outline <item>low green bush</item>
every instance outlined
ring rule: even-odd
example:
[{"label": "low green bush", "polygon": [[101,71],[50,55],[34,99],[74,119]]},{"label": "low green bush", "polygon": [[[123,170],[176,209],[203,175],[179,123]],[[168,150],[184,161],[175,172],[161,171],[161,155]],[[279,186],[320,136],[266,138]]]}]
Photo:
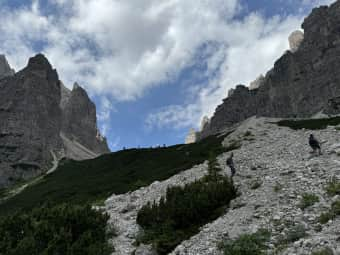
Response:
[{"label": "low green bush", "polygon": [[340,182],[337,178],[333,177],[327,184],[325,188],[326,192],[327,192],[327,194],[331,196],[340,195]]},{"label": "low green bush", "polygon": [[312,253],[311,255],[334,255],[334,253],[331,248],[327,247],[313,252]]},{"label": "low green bush", "polygon": [[266,254],[265,250],[267,249],[266,242],[268,242],[270,237],[270,233],[266,230],[261,230],[254,234],[244,234],[234,240],[229,239],[224,241],[219,245],[220,249],[224,252],[224,255],[262,255]]},{"label": "low green bush", "polygon": [[106,232],[106,225],[108,216],[92,209],[90,205],[76,206],[63,204],[51,207],[48,204],[28,212],[17,213],[11,216],[4,217],[0,219],[0,255],[24,255],[28,254],[37,255],[61,254],[66,255],[110,255],[113,249],[108,246],[108,239],[113,233]]},{"label": "low green bush", "polygon": [[319,220],[320,223],[323,224],[327,223],[330,220],[335,218],[335,217],[340,215],[340,200],[336,200],[338,201],[333,202],[331,208],[328,212],[324,212],[320,215]]},{"label": "low green bush", "polygon": [[292,226],[287,233],[285,240],[286,243],[292,243],[299,240],[307,235],[305,226],[301,224],[297,224],[297,225]]},{"label": "low green bush", "polygon": [[306,208],[311,206],[318,202],[319,202],[319,198],[318,196],[314,194],[304,193],[302,196],[299,206],[302,210],[306,209]]},{"label": "low green bush", "polygon": [[144,234],[141,235],[138,241],[143,243],[152,244],[159,254],[168,254],[174,248],[184,240],[199,232],[200,227],[217,218],[224,212],[230,201],[236,197],[236,191],[231,180],[227,177],[222,176],[217,174],[215,163],[210,163],[211,168],[210,174],[202,179],[186,185],[184,187],[178,186],[171,187],[167,189],[166,196],[157,203],[149,203],[140,209],[137,216],[137,223],[143,228]]}]

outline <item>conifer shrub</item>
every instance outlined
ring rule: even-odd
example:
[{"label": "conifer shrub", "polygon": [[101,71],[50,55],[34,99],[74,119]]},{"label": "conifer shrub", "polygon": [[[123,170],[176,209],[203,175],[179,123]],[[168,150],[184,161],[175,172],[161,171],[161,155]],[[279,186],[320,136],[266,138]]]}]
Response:
[{"label": "conifer shrub", "polygon": [[270,233],[266,230],[262,229],[257,232],[258,233],[250,234],[244,234],[233,240],[232,239],[228,239],[224,241],[220,244],[219,248],[223,251],[224,255],[262,255],[266,254],[265,250],[267,249],[266,243],[268,242],[270,237]]},{"label": "conifer shrub", "polygon": [[299,206],[302,210],[306,209],[306,208],[311,206],[318,202],[319,202],[319,198],[318,196],[314,194],[304,193],[302,196]]},{"label": "conifer shrub", "polygon": [[321,213],[321,215],[319,217],[319,222],[322,224],[326,224],[329,220],[333,220],[336,217],[340,215],[340,200],[336,200],[338,201],[333,202],[329,211]]},{"label": "conifer shrub", "polygon": [[19,212],[11,216],[4,217],[0,219],[0,255],[24,255],[28,254],[41,255],[55,254],[72,255],[82,254],[83,255],[107,255],[111,253],[113,249],[108,246],[108,239],[112,233],[106,232],[106,224],[109,216],[94,210],[89,205],[77,206],[64,204],[51,207],[49,205],[45,205],[28,212]]},{"label": "conifer shrub", "polygon": [[339,195],[340,195],[340,181],[335,177],[333,177],[327,184],[325,188],[326,191],[328,195],[332,196]]},{"label": "conifer shrub", "polygon": [[334,253],[331,248],[327,247],[324,248],[316,251],[315,251],[310,255],[334,255]]},{"label": "conifer shrub", "polygon": [[[221,153],[239,148],[239,145],[233,144],[226,148],[222,146],[222,142],[228,134],[224,136],[211,136],[192,144],[183,144],[159,148],[154,148],[128,149],[108,154],[103,155],[97,158],[83,161],[66,160],[62,161],[56,171],[41,178],[39,182],[30,185],[20,193],[9,199],[0,202],[0,215],[11,214],[23,208],[28,209],[39,206],[47,201],[53,201],[53,203],[68,203],[79,204],[96,202],[107,198],[113,194],[122,194],[149,185],[155,181],[160,181],[165,180],[180,172],[202,163],[210,157],[215,157]],[[3,193],[8,191],[0,191],[0,200]]]},{"label": "conifer shrub", "polygon": [[224,212],[230,201],[236,197],[236,191],[231,180],[227,177],[222,176],[218,173],[218,169],[215,162],[210,162],[209,167],[209,174],[201,179],[182,187],[178,186],[171,187],[167,189],[166,196],[161,198],[159,202],[149,203],[140,209],[137,216],[137,223],[142,227],[144,232],[141,236],[138,241],[143,243],[152,244],[159,254],[167,254],[180,243],[198,232],[200,227],[217,218]]}]

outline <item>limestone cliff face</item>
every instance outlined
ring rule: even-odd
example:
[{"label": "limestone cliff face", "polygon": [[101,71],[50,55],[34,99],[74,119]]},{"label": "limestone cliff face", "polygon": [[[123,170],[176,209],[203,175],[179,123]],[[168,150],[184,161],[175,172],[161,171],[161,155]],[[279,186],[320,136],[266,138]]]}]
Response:
[{"label": "limestone cliff face", "polygon": [[328,101],[340,96],[340,19],[340,0],[328,7],[324,6],[313,10],[311,14],[304,20],[302,27],[304,30],[304,37],[298,48],[293,51],[287,51],[280,59],[275,62],[273,69],[268,72],[262,81],[261,86],[256,89],[249,90],[246,86],[238,85],[231,95],[223,100],[222,104],[218,106],[210,122],[201,133],[200,138],[220,131],[225,128],[254,115],[269,117],[280,117],[284,118],[295,117],[309,117],[327,108],[327,112],[340,113],[340,111],[329,109],[330,103]]},{"label": "limestone cliff face", "polygon": [[15,72],[14,71],[10,66],[7,61],[6,57],[4,55],[0,55],[0,79],[7,76],[13,76]]},{"label": "limestone cliff face", "polygon": [[[39,54],[29,60],[27,67],[15,74],[8,73],[0,79],[0,187],[8,186],[16,181],[33,177],[45,171],[50,167],[54,155],[60,158],[64,156],[79,159],[90,158],[109,151],[105,139],[101,138],[96,127],[96,111],[94,105],[87,96],[86,92],[80,88],[76,88],[71,92],[69,98],[65,100],[64,89],[62,94],[61,87],[57,72],[42,54]],[[69,147],[74,147],[73,139],[77,139],[77,150],[68,155]],[[11,70],[9,66],[1,70]],[[65,141],[63,134],[67,136]],[[63,95],[64,101],[60,100]]]},{"label": "limestone cliff face", "polygon": [[62,144],[58,134],[61,127],[61,109],[59,108],[60,96],[60,87],[57,72],[51,66],[47,60],[43,55],[39,55],[30,59],[27,67],[13,76],[9,76],[0,80],[0,186],[6,185],[20,179],[26,179],[38,174],[45,168],[48,167],[52,158],[50,150],[61,150]]},{"label": "limestone cliff face", "polygon": [[96,109],[95,105],[89,98],[85,90],[75,83],[73,89],[68,96],[69,96],[65,103],[63,107],[63,114],[62,131],[68,138],[76,141],[86,147],[91,149],[95,153],[100,154],[109,152],[107,144],[105,138],[101,136],[97,128]]}]

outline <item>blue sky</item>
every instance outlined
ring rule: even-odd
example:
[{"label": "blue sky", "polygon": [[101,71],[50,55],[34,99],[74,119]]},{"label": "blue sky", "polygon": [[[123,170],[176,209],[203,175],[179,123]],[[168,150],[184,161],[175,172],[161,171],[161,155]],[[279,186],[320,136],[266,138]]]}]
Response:
[{"label": "blue sky", "polygon": [[85,88],[97,106],[99,127],[106,137],[112,150],[118,150],[123,147],[154,146],[160,144],[173,144],[182,143],[190,127],[198,129],[203,115],[211,116],[215,108],[227,94],[229,89],[240,83],[247,85],[261,74],[265,74],[272,66],[275,60],[289,47],[287,38],[291,32],[300,28],[301,23],[312,8],[321,4],[330,4],[331,0],[133,0],[127,1],[115,0],[0,0],[0,53],[6,54],[11,65],[17,70],[25,66],[29,57],[39,52],[43,52],[58,71],[60,78],[70,89],[76,81]]}]

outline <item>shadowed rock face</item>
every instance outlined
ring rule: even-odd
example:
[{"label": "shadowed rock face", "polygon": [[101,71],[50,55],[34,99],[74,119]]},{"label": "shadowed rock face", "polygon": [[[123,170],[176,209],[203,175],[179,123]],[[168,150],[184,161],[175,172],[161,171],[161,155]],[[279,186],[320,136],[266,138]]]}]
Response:
[{"label": "shadowed rock face", "polygon": [[[61,135],[64,132],[68,139],[77,139],[77,145],[90,153],[86,154],[96,156],[103,153],[109,152],[105,139],[98,139],[96,124],[96,111],[94,105],[87,96],[86,92],[79,87],[70,92],[70,96],[64,103],[65,107],[61,107],[61,84],[56,71],[52,67],[49,62],[41,53],[29,60],[27,67],[16,74],[4,77],[0,81],[0,187],[7,186],[19,180],[31,178],[47,170],[51,165],[53,159],[52,152],[59,157],[68,156],[65,143]],[[76,159],[84,159],[81,155]]]},{"label": "shadowed rock face", "polygon": [[10,76],[14,75],[15,72],[14,71],[9,65],[5,56],[4,55],[0,55],[0,79],[7,76]]},{"label": "shadowed rock face", "polygon": [[61,109],[59,108],[60,96],[60,87],[57,72],[53,70],[46,58],[42,55],[38,55],[30,59],[27,67],[13,76],[6,77],[0,80],[0,186],[6,185],[17,180],[30,178],[40,173],[44,168],[48,167],[52,159],[51,150],[61,150],[62,144],[58,134],[61,127]]},{"label": "shadowed rock face", "polygon": [[96,117],[96,108],[93,102],[89,98],[85,90],[76,83],[71,91],[68,99],[64,106],[63,113],[63,118],[62,131],[68,138],[76,141],[86,147],[91,149],[94,153],[100,154],[109,152],[107,144],[105,138],[101,137],[99,133],[97,128]]},{"label": "shadowed rock face", "polygon": [[340,95],[340,2],[339,0],[329,7],[322,7],[314,9],[310,15],[303,22],[302,27],[304,30],[304,38],[299,47],[295,52],[287,51],[274,65],[273,69],[267,73],[262,84],[258,89],[250,90],[245,86],[237,86],[233,93],[228,98],[224,99],[222,104],[218,106],[210,122],[199,135],[201,138],[220,131],[227,127],[244,120],[255,115],[259,116],[287,118],[292,117],[309,117],[316,113],[323,111],[327,106],[327,111],[338,114],[340,111],[329,109],[329,100]]}]

